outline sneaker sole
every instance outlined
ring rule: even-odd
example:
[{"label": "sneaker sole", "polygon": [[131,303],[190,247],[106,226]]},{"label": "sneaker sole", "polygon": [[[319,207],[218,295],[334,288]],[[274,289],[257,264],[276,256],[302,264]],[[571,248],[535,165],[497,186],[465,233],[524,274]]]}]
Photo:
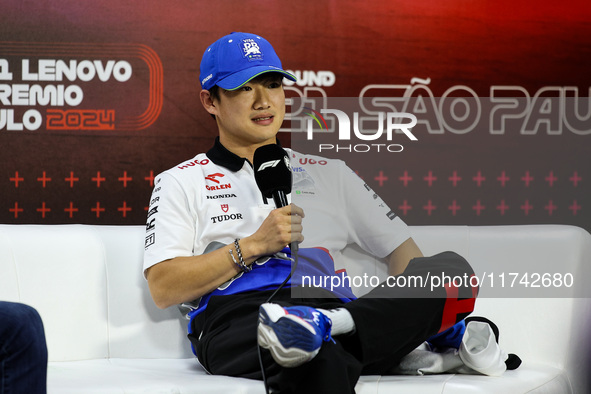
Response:
[{"label": "sneaker sole", "polygon": [[[258,344],[262,347],[269,350],[274,360],[280,365],[287,368],[291,368],[299,366],[314,358],[319,351],[321,343],[314,343],[310,344],[310,336],[316,337],[316,332],[308,323],[295,316],[287,314],[281,306],[274,304],[266,304],[259,309]],[[302,349],[302,347],[310,349]]]}]

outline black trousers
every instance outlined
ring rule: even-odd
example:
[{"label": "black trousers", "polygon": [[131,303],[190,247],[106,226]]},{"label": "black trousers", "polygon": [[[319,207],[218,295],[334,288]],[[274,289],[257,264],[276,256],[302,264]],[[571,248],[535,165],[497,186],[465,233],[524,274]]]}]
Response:
[{"label": "black trousers", "polygon": [[[434,256],[413,259],[397,283],[406,283],[407,287],[397,287],[385,282],[363,297],[345,304],[334,298],[325,289],[311,289],[315,294],[311,297],[307,289],[302,289],[302,296],[292,289],[281,289],[271,301],[284,306],[305,305],[326,309],[344,307],[350,312],[355,322],[356,329],[353,334],[334,337],[334,342],[324,342],[317,356],[307,363],[295,368],[284,368],[276,364],[267,350],[262,349],[262,357],[268,383],[273,392],[338,394],[353,393],[360,374],[387,374],[399,363],[400,359],[428,338],[458,322],[472,312],[477,291],[469,279],[473,274],[473,270],[464,258],[453,252],[445,252]],[[257,341],[258,308],[272,292],[253,292],[236,295],[212,297],[206,310],[193,320],[193,334],[188,337],[192,342],[202,365],[212,374],[262,379],[258,358]],[[445,278],[455,279],[443,287]]]}]

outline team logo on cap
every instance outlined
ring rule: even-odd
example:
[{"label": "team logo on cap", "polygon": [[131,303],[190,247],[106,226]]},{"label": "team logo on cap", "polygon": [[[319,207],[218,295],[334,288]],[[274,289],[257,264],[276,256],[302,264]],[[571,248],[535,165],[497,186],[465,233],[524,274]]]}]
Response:
[{"label": "team logo on cap", "polygon": [[245,57],[250,61],[263,60],[263,54],[258,44],[255,40],[250,38],[242,39],[242,44],[241,48]]}]

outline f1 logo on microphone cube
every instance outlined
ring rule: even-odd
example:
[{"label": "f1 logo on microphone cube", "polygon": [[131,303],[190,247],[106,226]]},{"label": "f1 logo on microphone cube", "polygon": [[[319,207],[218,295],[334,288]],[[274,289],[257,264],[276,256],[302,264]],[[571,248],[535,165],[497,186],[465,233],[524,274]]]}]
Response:
[{"label": "f1 logo on microphone cube", "polygon": [[258,170],[259,172],[262,171],[267,168],[271,168],[276,166],[279,164],[280,160],[271,160],[273,161],[269,161],[262,163]]},{"label": "f1 logo on microphone cube", "polygon": [[[267,161],[261,164],[258,169],[257,172],[263,171],[267,168],[272,168],[277,166],[280,162],[280,160],[270,160],[272,161]],[[287,156],[285,156],[284,159],[285,164],[287,168],[291,171],[291,167],[290,162]]]}]

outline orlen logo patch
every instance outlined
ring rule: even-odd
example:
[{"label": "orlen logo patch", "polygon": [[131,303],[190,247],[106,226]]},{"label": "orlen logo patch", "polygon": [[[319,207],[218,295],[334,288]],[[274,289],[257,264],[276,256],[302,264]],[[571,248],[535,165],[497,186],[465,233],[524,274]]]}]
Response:
[{"label": "orlen logo patch", "polygon": [[215,173],[206,176],[205,179],[213,182],[217,184],[218,185],[212,186],[206,185],[206,189],[211,191],[216,190],[220,190],[229,189],[231,188],[231,184],[227,183],[228,184],[222,184],[220,180],[216,179],[224,177],[224,174],[219,173]]},{"label": "orlen logo patch", "polygon": [[205,177],[205,179],[212,181],[218,184],[221,182],[215,178],[222,177],[224,177],[224,175],[220,173],[213,173],[215,174],[211,174]]},{"label": "orlen logo patch", "polygon": [[[147,128],[155,122],[161,113],[163,102],[163,67],[160,59],[154,50],[142,44],[127,44],[0,42],[0,81],[4,86],[0,107],[0,131],[32,131],[44,129],[48,131],[92,131],[99,132],[120,130],[133,131]],[[143,81],[149,81],[147,87]]]}]

